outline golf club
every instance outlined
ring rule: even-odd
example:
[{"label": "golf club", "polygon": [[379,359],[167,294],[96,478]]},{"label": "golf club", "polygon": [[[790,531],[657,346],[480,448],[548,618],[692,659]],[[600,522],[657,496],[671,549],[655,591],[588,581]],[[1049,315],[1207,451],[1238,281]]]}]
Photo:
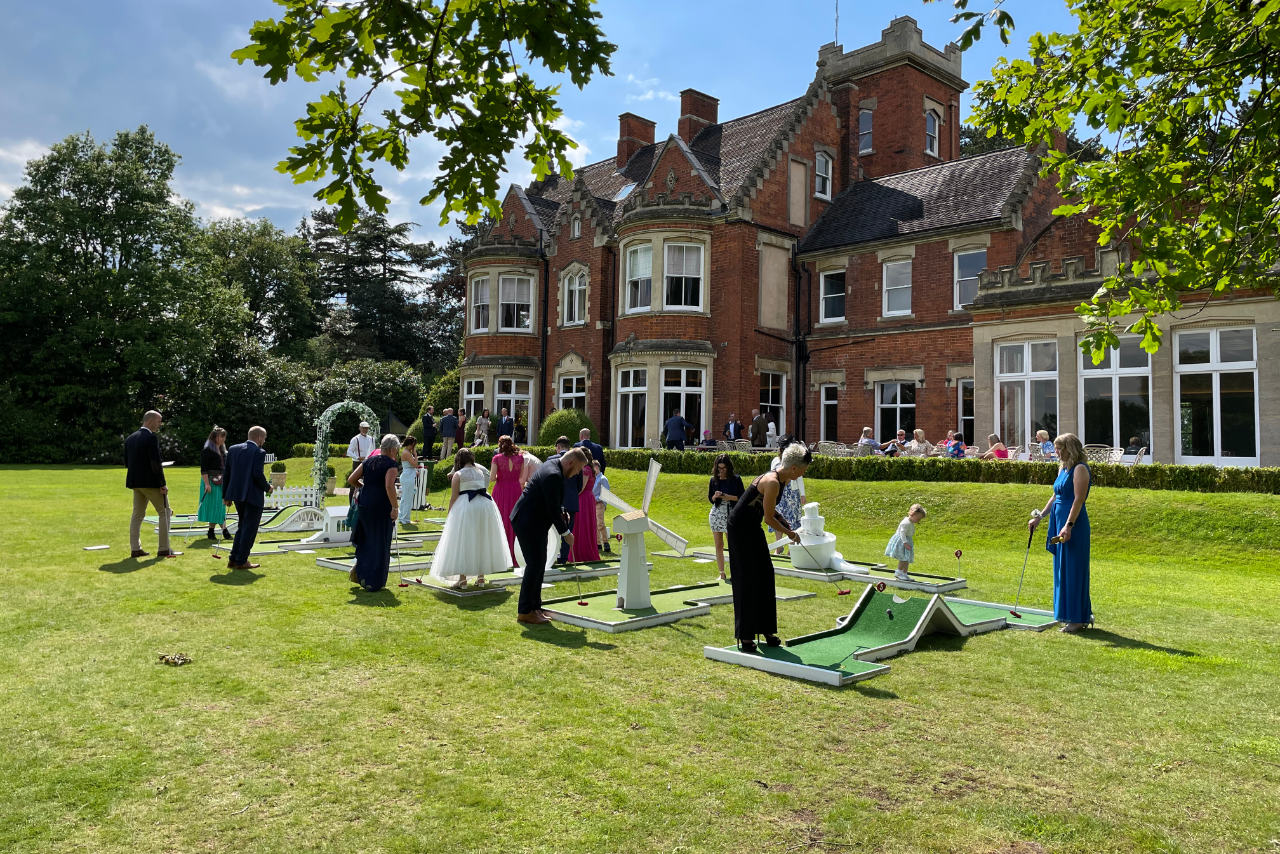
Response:
[{"label": "golf club", "polygon": [[582,598],[581,591],[581,576],[576,577],[578,592],[579,600],[577,603],[577,605],[584,607],[588,606],[588,602]]},{"label": "golf club", "polygon": [[[1014,607],[1010,610],[1010,614],[1016,618],[1021,619],[1022,615],[1018,612],[1017,608],[1020,603],[1020,594],[1022,587],[1029,556],[1030,550],[1034,536],[1034,528],[1029,533],[1026,554],[1024,557],[1024,563],[1020,577],[1018,589]],[[1038,520],[1041,516],[1041,512],[1038,508],[1031,511],[1031,519]]]}]

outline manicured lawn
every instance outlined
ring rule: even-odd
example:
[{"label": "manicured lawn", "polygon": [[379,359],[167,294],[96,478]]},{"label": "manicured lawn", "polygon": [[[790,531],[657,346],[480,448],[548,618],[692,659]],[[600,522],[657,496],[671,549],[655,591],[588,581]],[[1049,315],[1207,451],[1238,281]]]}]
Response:
[{"label": "manicured lawn", "polygon": [[[1005,631],[970,638],[930,637],[883,676],[840,690],[798,682],[703,659],[702,646],[731,643],[732,606],[670,626],[616,635],[555,626],[526,629],[516,624],[514,591],[455,601],[416,587],[364,594],[307,555],[266,556],[257,572],[229,574],[198,539],[175,561],[127,559],[128,497],[119,468],[0,467],[0,528],[7,593],[0,606],[0,848],[15,852],[292,851],[355,852],[740,852],[785,851],[985,852],[1275,851],[1280,829],[1280,498],[1098,489],[1091,498],[1095,629],[1081,636]],[[808,482],[847,558],[876,557],[913,500],[929,508],[916,542],[920,571],[954,574],[959,547],[970,598],[1012,601],[1024,553],[1026,512],[1047,498],[1044,486]],[[653,515],[700,546],[709,543],[703,477],[662,476]],[[852,602],[829,585],[787,578],[784,586],[817,591],[817,598],[778,604],[783,635],[828,629]],[[654,586],[710,581],[714,565],[655,557]],[[1050,607],[1049,557],[1040,545],[1033,550],[1022,603]],[[196,471],[169,471],[176,511],[194,511]],[[638,502],[641,473],[610,472],[614,491]],[[156,663],[165,652],[186,652],[194,662],[178,669]],[[292,461],[290,483],[301,483],[309,461]],[[561,583],[546,596],[575,595],[576,586]],[[605,579],[584,583],[584,591],[612,588]],[[155,534],[144,526],[144,546],[154,552]]]}]

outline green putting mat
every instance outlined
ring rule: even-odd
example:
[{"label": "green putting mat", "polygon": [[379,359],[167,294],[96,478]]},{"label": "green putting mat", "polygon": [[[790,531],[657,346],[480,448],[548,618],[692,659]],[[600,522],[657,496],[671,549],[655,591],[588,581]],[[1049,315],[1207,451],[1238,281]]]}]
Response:
[{"label": "green putting mat", "polygon": [[830,631],[789,642],[788,648],[815,666],[828,666],[843,659],[855,650],[868,650],[909,640],[930,602],[930,598],[918,597],[908,598],[905,603],[895,603],[891,594],[872,591],[861,608],[846,625]]},{"label": "green putting mat", "polygon": [[807,649],[805,644],[798,647],[771,647],[762,645],[757,648],[757,654],[769,660],[783,662],[834,671],[847,679],[886,670],[885,665],[874,662],[863,661],[853,656],[847,657],[852,650],[846,650],[837,658],[831,658],[830,652]]},{"label": "green putting mat", "polygon": [[1052,615],[1048,615],[1023,609],[1018,610],[1022,617],[1014,617],[1010,612],[1010,606],[993,603],[962,602],[949,599],[944,599],[947,606],[962,624],[969,626],[995,619],[1004,619],[1009,626],[1020,625],[1031,627],[1041,627],[1050,625],[1056,622]]},{"label": "green putting mat", "polygon": [[[654,616],[663,613],[686,610],[691,607],[690,603],[695,600],[699,589],[691,587],[651,592],[651,605],[646,608],[617,609],[617,592],[612,590],[544,601],[546,609],[576,615],[607,624],[620,624],[639,618]],[[587,602],[585,606],[578,605],[578,601]]]}]

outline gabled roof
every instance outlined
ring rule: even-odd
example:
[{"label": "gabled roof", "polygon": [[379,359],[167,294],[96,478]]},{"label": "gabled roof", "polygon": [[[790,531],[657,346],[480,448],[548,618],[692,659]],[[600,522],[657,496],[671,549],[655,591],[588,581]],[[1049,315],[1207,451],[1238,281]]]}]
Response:
[{"label": "gabled roof", "polygon": [[855,183],[837,196],[799,244],[799,252],[805,253],[886,240],[894,237],[997,221],[1010,216],[1038,175],[1039,157],[1023,148],[1011,148]]},{"label": "gabled roof", "polygon": [[621,215],[624,200],[616,197],[629,184],[640,184],[647,180],[655,162],[672,142],[686,151],[695,167],[703,173],[713,192],[718,190],[724,200],[737,194],[776,139],[794,119],[797,109],[808,99],[807,95],[761,111],[704,128],[688,146],[676,136],[640,148],[620,171],[616,166],[616,157],[576,169],[574,183],[556,175],[530,185],[526,193],[546,226],[550,226],[558,206],[569,200],[577,179],[583,180],[601,209],[612,211],[615,223]]}]

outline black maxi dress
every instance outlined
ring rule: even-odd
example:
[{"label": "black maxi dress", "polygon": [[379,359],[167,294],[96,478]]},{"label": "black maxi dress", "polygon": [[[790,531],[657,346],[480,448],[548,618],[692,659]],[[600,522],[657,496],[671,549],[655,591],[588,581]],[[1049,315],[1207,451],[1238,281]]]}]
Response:
[{"label": "black maxi dress", "polygon": [[380,590],[385,587],[390,568],[390,553],[396,522],[390,515],[391,503],[385,489],[385,477],[388,470],[398,468],[398,461],[381,455],[364,460],[363,483],[358,500],[359,507],[356,526],[351,539],[356,551],[355,559],[356,573],[360,583],[367,590]]},{"label": "black maxi dress", "polygon": [[765,534],[762,527],[764,516],[764,500],[754,481],[730,511],[726,532],[731,566],[734,614],[734,637],[741,641],[753,640],[756,635],[777,635],[777,626],[774,571]]}]

